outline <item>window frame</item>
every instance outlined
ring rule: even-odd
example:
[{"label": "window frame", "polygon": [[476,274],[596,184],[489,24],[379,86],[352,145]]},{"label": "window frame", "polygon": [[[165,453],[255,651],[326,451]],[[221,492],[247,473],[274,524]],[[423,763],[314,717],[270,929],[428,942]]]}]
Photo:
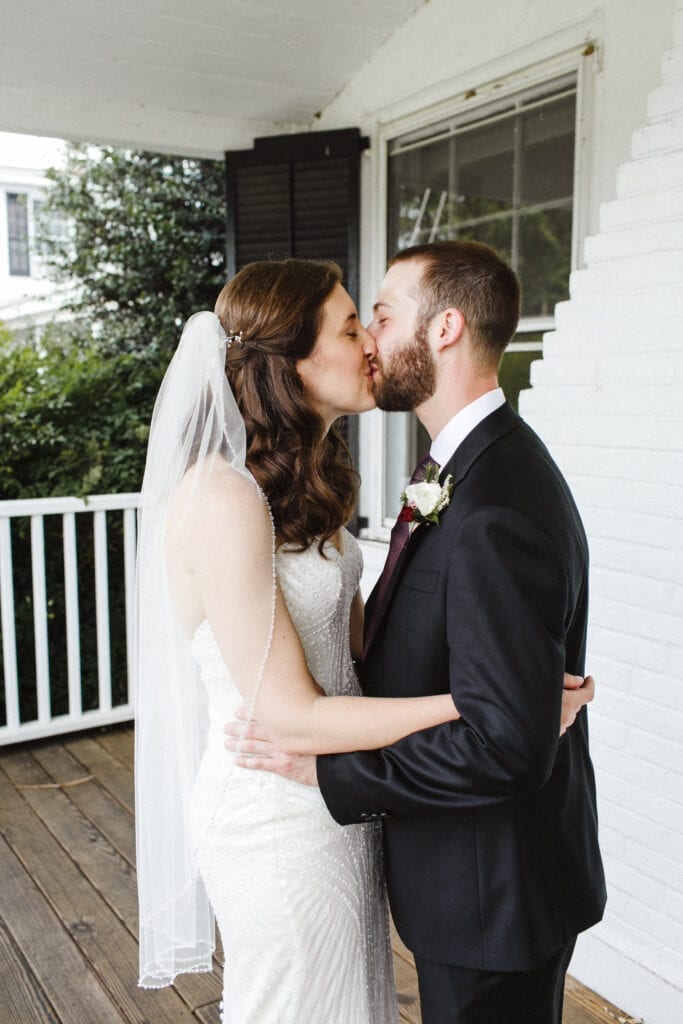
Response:
[{"label": "window frame", "polygon": [[[4,250],[0,264],[0,268],[11,281],[41,280],[44,276],[44,266],[36,242],[36,221],[40,205],[46,201],[46,190],[31,185],[21,184],[3,183],[0,193],[3,207],[0,219],[0,229],[4,229]],[[9,196],[26,196],[28,261],[28,274],[11,272],[11,247],[9,213]]]},{"label": "window frame", "polygon": [[[5,215],[7,227],[6,237],[7,245],[7,257],[8,275],[12,278],[31,278],[31,225],[33,213],[33,207],[30,195],[26,190],[8,189],[5,192]],[[17,201],[24,199],[25,221],[25,243],[22,238],[26,251],[25,272],[13,269],[13,243],[17,244],[18,238],[12,234],[11,226],[10,207],[11,199]]]},{"label": "window frame", "polygon": [[[594,43],[584,42],[561,54],[432,104],[384,121],[379,117],[373,137],[371,152],[373,164],[371,174],[372,203],[369,220],[372,242],[370,272],[363,276],[372,294],[376,294],[385,272],[387,258],[389,151],[392,142],[398,138],[450,119],[486,111],[492,113],[495,106],[507,107],[512,99],[534,90],[542,90],[569,76],[576,76],[576,106],[571,263],[571,272],[583,266],[583,247],[589,228],[591,176],[592,172],[595,99],[595,82],[598,50]],[[377,411],[360,418],[361,477],[365,481],[361,496],[361,508],[366,524],[360,534],[363,539],[387,542],[394,519],[384,507],[386,463],[386,414]],[[555,324],[555,316],[523,318],[518,334],[553,331]],[[542,341],[513,341],[507,351],[542,351]]]}]

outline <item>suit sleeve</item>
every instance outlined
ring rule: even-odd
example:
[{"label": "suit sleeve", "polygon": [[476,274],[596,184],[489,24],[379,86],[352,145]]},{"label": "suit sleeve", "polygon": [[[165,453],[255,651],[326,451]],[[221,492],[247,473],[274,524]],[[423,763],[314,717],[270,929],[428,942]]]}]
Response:
[{"label": "suit sleeve", "polygon": [[447,627],[450,689],[462,719],[411,735],[386,749],[318,757],[318,778],[323,796],[334,819],[344,824],[377,817],[431,814],[507,801],[541,788],[550,776],[558,748],[570,586],[567,570],[554,544],[540,528],[526,516],[507,508],[488,508],[468,515],[455,533],[448,556]]}]

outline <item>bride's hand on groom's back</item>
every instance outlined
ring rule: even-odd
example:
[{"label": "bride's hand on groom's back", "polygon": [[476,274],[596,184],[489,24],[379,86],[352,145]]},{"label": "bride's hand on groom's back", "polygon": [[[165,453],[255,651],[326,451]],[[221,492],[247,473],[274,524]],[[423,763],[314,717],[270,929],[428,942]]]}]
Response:
[{"label": "bride's hand on groom's back", "polygon": [[[227,723],[223,728],[225,736],[224,745],[230,751],[238,754],[234,763],[239,767],[272,772],[303,785],[317,786],[316,757],[312,755],[287,754],[277,749],[261,725],[255,721],[246,722],[247,708],[243,706],[238,709],[235,720]],[[564,734],[573,724],[581,708],[593,700],[595,693],[595,683],[592,676],[582,677],[565,673],[561,712],[560,735]]]},{"label": "bride's hand on groom's back", "polygon": [[565,673],[562,700],[560,736],[564,735],[567,729],[572,726],[582,707],[594,699],[595,691],[595,683],[592,676],[581,677]]},{"label": "bride's hand on groom's back", "polygon": [[245,727],[247,708],[243,705],[236,711],[236,719],[223,726],[225,736],[224,745],[229,751],[238,753],[234,763],[239,767],[271,772],[282,776],[300,784],[310,786],[317,786],[316,757],[308,754],[302,755],[285,753],[277,749],[263,728],[256,720],[249,721]]}]

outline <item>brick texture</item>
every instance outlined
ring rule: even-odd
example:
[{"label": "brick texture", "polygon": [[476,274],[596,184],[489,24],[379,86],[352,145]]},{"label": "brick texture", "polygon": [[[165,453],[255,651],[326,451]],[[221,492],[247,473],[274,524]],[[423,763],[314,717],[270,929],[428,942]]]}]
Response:
[{"label": "brick texture", "polygon": [[[602,842],[609,887],[609,905],[605,921],[585,940],[595,967],[583,980],[603,979],[601,993],[619,1004],[625,972],[639,971],[640,1006],[628,1008],[652,1024],[671,1024],[671,1006],[678,1006],[677,1020],[683,1016],[683,0],[675,0],[674,47],[663,55],[661,84],[647,99],[647,123],[634,132],[631,159],[618,170],[615,199],[602,205],[599,234],[586,240],[584,268],[572,275],[569,300],[556,308],[556,331],[546,336],[543,360],[532,364],[532,388],[521,395],[521,413],[548,443],[573,488],[589,534],[592,560],[591,613],[588,666],[598,679],[598,695],[590,712],[592,746],[598,781]],[[573,970],[580,977],[587,958],[579,956]]]}]

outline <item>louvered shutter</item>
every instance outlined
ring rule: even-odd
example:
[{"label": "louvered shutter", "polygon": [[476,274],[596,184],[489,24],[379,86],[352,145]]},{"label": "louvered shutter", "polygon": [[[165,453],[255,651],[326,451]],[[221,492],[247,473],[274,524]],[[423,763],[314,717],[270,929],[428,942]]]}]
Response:
[{"label": "louvered shutter", "polygon": [[343,268],[345,285],[354,299],[358,299],[360,155],[368,143],[356,129],[256,138],[253,150],[226,152],[227,199],[228,203],[227,266],[229,277],[253,260],[288,256],[333,258]]}]

